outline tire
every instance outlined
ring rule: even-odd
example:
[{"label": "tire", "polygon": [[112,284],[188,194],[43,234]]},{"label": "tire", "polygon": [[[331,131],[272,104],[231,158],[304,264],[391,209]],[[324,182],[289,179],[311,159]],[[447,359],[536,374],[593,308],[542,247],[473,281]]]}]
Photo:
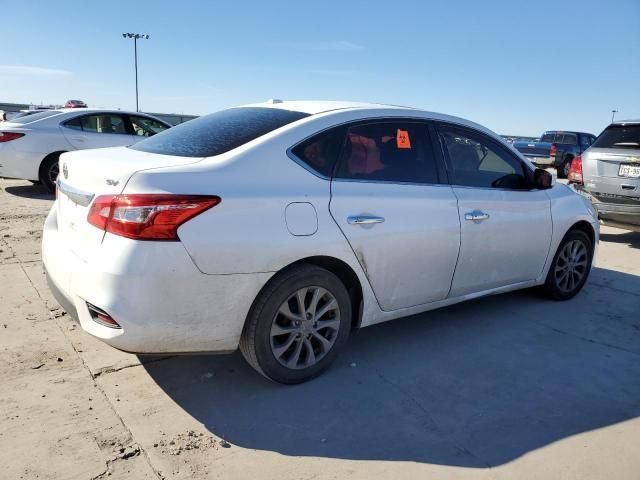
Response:
[{"label": "tire", "polygon": [[59,171],[58,164],[59,158],[59,154],[55,154],[45,158],[41,164],[39,172],[39,180],[41,184],[47,192],[52,193],[55,191],[55,181],[57,177]]},{"label": "tire", "polygon": [[558,248],[551,265],[544,285],[543,290],[551,299],[562,301],[571,299],[581,290],[589,276],[593,258],[593,245],[589,237],[585,232],[578,230],[571,230],[566,234]]},{"label": "tire", "polygon": [[557,168],[557,177],[560,179],[564,179],[568,178],[568,176],[573,158],[569,157]]},{"label": "tire", "polygon": [[[319,375],[331,365],[346,342],[351,328],[351,303],[348,291],[338,277],[327,270],[313,265],[302,264],[282,272],[272,279],[258,296],[251,307],[240,341],[240,349],[244,357],[253,368],[268,379],[283,384],[298,384],[309,380]],[[300,308],[300,297],[304,306],[304,315]]]}]

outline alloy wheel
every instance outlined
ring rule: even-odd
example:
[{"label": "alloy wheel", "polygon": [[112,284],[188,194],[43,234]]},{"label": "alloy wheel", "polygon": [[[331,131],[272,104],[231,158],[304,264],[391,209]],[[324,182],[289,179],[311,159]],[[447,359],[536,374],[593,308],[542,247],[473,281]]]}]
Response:
[{"label": "alloy wheel", "polygon": [[566,293],[574,290],[581,282],[587,273],[588,259],[588,251],[586,246],[581,240],[572,240],[565,245],[561,251],[557,259],[554,271],[554,275],[556,284],[560,290]]},{"label": "alloy wheel", "polygon": [[54,162],[49,169],[48,176],[49,179],[52,185],[55,185],[59,174],[59,166],[58,162]]},{"label": "alloy wheel", "polygon": [[317,364],[332,348],[338,336],[338,331],[340,327],[340,310],[336,298],[326,289],[316,286],[310,286],[298,290],[287,298],[280,306],[273,320],[270,335],[271,350],[274,356],[281,365],[291,369],[305,369]]}]

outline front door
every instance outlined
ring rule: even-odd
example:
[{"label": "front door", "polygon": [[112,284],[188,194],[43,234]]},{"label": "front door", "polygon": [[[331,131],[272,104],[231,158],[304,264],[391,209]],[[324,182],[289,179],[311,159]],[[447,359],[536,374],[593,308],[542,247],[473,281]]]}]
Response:
[{"label": "front door", "polygon": [[440,124],[438,128],[440,142],[445,154],[450,183],[457,198],[461,232],[460,253],[451,288],[450,298],[531,280],[538,278],[542,272],[550,247],[552,228],[550,201],[545,191],[531,188],[531,172],[528,166],[506,148],[483,133],[462,127]]},{"label": "front door", "polygon": [[427,123],[407,120],[385,120],[350,126],[347,131],[346,145],[333,177],[331,188],[330,212],[351,246],[370,283],[382,309],[388,311],[424,304],[446,298],[450,287],[458,253],[460,228],[456,198],[450,186],[439,182],[433,150]]}]

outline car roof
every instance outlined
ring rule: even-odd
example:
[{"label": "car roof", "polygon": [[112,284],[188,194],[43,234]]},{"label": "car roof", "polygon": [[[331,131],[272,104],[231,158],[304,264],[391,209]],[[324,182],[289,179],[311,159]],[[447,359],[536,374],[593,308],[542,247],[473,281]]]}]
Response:
[{"label": "car roof", "polygon": [[124,114],[135,115],[141,114],[147,116],[154,116],[143,112],[137,112],[124,110],[104,108],[86,108],[60,108],[55,110],[64,113],[94,113],[107,112]]},{"label": "car roof", "polygon": [[312,115],[337,113],[348,110],[355,111],[362,111],[363,117],[371,111],[377,116],[383,116],[386,110],[394,116],[399,116],[405,113],[409,116],[417,116],[421,118],[436,120],[453,123],[475,128],[496,135],[495,133],[483,126],[469,120],[445,114],[430,111],[408,106],[376,103],[345,101],[320,101],[316,100],[312,101],[301,100],[287,101],[277,99],[273,99],[265,102],[243,105],[238,107],[251,107],[274,108],[305,113]]},{"label": "car roof", "polygon": [[640,119],[631,119],[627,120],[619,120],[612,123],[612,125],[619,125],[636,124],[640,124]]},{"label": "car roof", "polygon": [[293,100],[294,101],[286,100],[272,99],[265,102],[243,105],[241,107],[251,107],[274,108],[285,110],[295,111],[310,114],[312,115],[337,110],[367,108],[380,108],[384,107],[393,108],[412,108],[410,107],[402,107],[372,103],[347,101]]}]

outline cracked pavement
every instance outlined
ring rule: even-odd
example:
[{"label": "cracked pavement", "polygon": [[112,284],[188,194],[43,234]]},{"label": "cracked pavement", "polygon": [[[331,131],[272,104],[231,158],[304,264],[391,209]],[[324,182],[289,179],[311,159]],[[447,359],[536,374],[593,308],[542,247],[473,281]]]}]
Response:
[{"label": "cracked pavement", "polygon": [[224,356],[137,356],[119,352],[92,338],[62,312],[47,289],[40,259],[40,228],[53,199],[28,182],[0,179],[0,468],[0,479],[55,479],[310,478],[567,479],[638,479],[640,470],[640,234],[604,227],[596,264],[585,290],[569,303],[550,302],[530,290],[486,298],[355,332],[335,366],[325,375],[309,383],[289,388],[273,384],[253,372],[237,353]]}]

